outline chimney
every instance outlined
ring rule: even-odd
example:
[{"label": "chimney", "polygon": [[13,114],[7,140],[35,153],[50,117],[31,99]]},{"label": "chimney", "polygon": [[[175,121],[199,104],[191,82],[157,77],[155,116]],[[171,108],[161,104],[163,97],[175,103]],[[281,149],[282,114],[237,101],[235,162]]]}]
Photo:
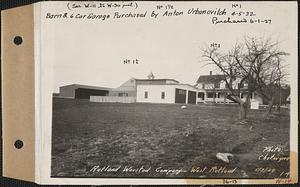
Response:
[{"label": "chimney", "polygon": [[210,77],[212,75],[212,71],[210,71]]}]

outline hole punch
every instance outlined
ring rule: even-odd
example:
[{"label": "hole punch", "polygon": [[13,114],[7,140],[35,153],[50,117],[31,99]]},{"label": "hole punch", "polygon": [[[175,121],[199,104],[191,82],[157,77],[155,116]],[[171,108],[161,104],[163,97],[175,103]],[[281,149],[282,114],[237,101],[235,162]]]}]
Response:
[{"label": "hole punch", "polygon": [[24,145],[23,141],[19,140],[16,140],[14,144],[15,148],[20,149],[24,146]]},{"label": "hole punch", "polygon": [[16,36],[13,41],[14,41],[15,45],[21,45],[23,42],[23,40],[21,36]]}]

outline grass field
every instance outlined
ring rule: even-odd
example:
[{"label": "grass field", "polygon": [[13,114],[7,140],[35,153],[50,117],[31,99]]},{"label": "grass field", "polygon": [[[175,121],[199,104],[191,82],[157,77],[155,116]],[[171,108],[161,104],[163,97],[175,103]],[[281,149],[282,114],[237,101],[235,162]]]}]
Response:
[{"label": "grass field", "polygon": [[[234,105],[188,105],[186,109],[181,109],[181,105],[173,104],[144,104],[134,103],[130,104],[104,103],[92,103],[84,100],[62,99],[54,98],[53,107],[52,154],[52,176],[68,177],[73,176],[84,177],[152,177],[197,178],[220,178],[224,177],[233,178],[276,178],[289,170],[289,162],[285,160],[278,160],[278,158],[287,158],[289,153],[289,115],[287,111],[277,114],[265,119],[261,110],[250,110],[248,120],[244,123],[237,122],[238,108]],[[217,152],[234,154],[228,164],[216,158]],[[103,169],[95,171],[91,169],[96,167]],[[273,146],[267,151],[266,146]],[[133,170],[123,170],[129,167]],[[272,155],[272,159],[265,160]]]}]

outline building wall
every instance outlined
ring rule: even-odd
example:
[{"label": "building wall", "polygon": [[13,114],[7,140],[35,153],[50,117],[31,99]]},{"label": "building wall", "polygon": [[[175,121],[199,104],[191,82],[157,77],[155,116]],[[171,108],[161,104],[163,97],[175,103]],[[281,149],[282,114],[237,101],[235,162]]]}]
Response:
[{"label": "building wall", "polygon": [[[196,104],[197,91],[199,91],[197,89],[187,85],[182,84],[180,85],[137,85],[137,96],[136,101],[139,102],[160,103],[175,103],[176,91],[180,90],[184,90],[186,94],[183,101],[181,102],[176,102],[179,103],[184,103],[184,104],[189,102],[192,104]],[[165,97],[163,100],[161,97],[162,92],[165,92]],[[148,98],[145,98],[145,94],[146,90],[148,93]],[[190,96],[194,98],[188,98],[188,94],[190,90]],[[178,99],[178,93],[177,95],[177,101]]]},{"label": "building wall", "polygon": [[59,89],[60,91],[59,96],[62,97],[71,98],[75,98],[75,87],[73,86],[63,86],[65,87],[60,87]]},{"label": "building wall", "polygon": [[[136,97],[136,90],[130,91],[115,90],[113,90],[109,92],[109,96],[120,97],[120,94],[122,95],[121,97]],[[125,96],[126,95],[128,96]]]},{"label": "building wall", "polygon": [[260,96],[255,93],[253,93],[253,100],[255,100],[259,102],[259,104],[263,104],[263,100]]},{"label": "building wall", "polygon": [[[263,100],[258,94],[254,92],[252,95],[251,102],[253,101],[257,101],[259,104],[263,104]],[[247,93],[244,93],[242,100],[245,101],[246,99]]]},{"label": "building wall", "polygon": [[[175,90],[174,85],[137,85],[137,95],[136,100],[137,102],[141,102],[148,103],[146,102],[153,103],[175,103]],[[165,99],[162,99],[161,97],[161,93],[164,92],[165,92]],[[145,98],[145,94],[146,90],[148,93],[148,98]]]}]

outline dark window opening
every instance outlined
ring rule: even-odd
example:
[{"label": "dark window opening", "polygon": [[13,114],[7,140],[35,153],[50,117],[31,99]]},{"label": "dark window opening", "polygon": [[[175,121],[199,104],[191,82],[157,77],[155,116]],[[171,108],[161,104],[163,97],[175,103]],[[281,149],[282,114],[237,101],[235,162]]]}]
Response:
[{"label": "dark window opening", "polygon": [[244,84],[243,83],[239,83],[238,86],[240,88],[244,88]]},{"label": "dark window opening", "polygon": [[109,92],[108,90],[99,90],[91,89],[81,88],[77,88],[75,91],[75,98],[78,99],[90,99],[90,96],[108,96]]},{"label": "dark window opening", "polygon": [[118,96],[121,97],[128,97],[128,93],[118,93]]},{"label": "dark window opening", "polygon": [[149,92],[145,91],[144,96],[145,99],[149,98],[148,97],[148,93]]},{"label": "dark window opening", "polygon": [[186,90],[182,90],[180,88],[178,94],[182,95],[186,95]]},{"label": "dark window opening", "polygon": [[203,101],[204,99],[204,93],[202,92],[198,92],[198,98],[202,98]]},{"label": "dark window opening", "polygon": [[207,98],[212,98],[216,97],[216,93],[210,92],[208,93],[207,94]]},{"label": "dark window opening", "polygon": [[220,82],[216,83],[214,85],[215,88],[220,88]]},{"label": "dark window opening", "polygon": [[165,92],[161,92],[161,99],[165,99]]}]

